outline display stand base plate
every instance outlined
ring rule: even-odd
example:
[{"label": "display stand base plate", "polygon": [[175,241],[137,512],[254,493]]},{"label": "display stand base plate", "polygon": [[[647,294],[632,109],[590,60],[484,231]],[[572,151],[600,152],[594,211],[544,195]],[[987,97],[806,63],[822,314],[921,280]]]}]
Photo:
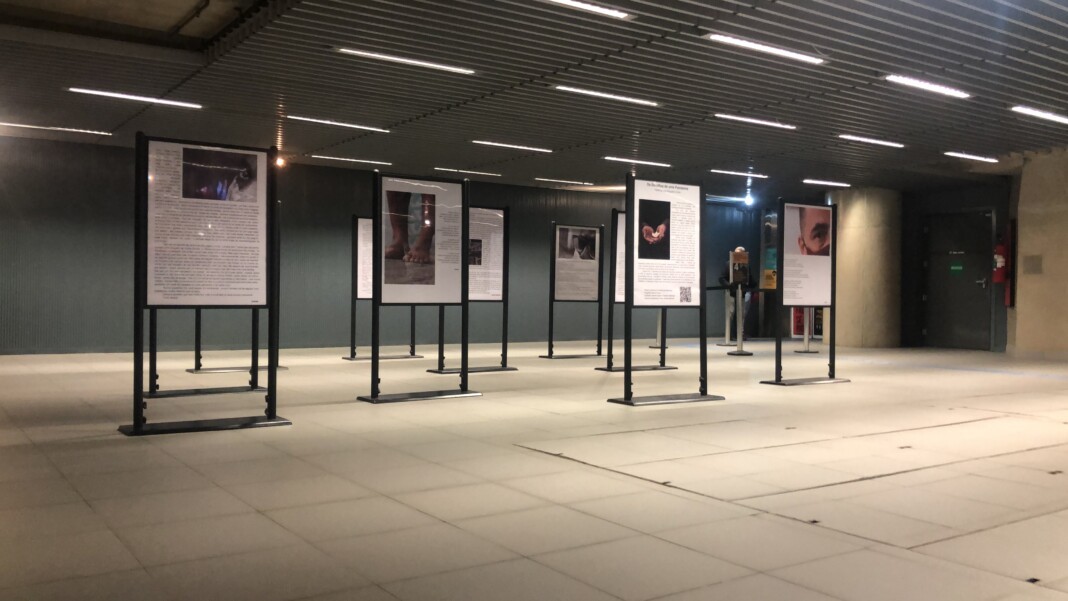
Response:
[{"label": "display stand base plate", "polygon": [[427,391],[419,392],[402,393],[374,396],[359,396],[358,400],[376,404],[387,403],[416,401],[442,399],[449,399],[482,396],[482,393],[478,392],[455,389],[453,390]]},{"label": "display stand base plate", "polygon": [[539,355],[539,358],[556,360],[557,359],[571,359],[590,358],[601,357],[602,355],[595,353],[591,353],[587,354],[570,354],[564,355],[560,354],[548,355]]},{"label": "display stand base plate", "polygon": [[851,381],[847,379],[823,377],[812,377],[808,378],[786,379],[778,381],[773,380],[761,381],[761,384],[784,386],[792,386],[807,385],[826,384],[847,383]]},{"label": "display stand base plate", "polygon": [[145,424],[138,430],[132,425],[124,425],[117,428],[120,432],[128,436],[136,436],[231,430],[293,425],[291,421],[282,417],[269,418],[265,416],[253,416],[249,417],[242,417],[200,420],[152,423]]},{"label": "display stand base plate", "polygon": [[236,386],[238,387],[225,387],[175,390],[165,390],[150,392],[148,391],[144,392],[144,397],[153,399],[194,396],[216,394],[239,393],[262,391],[268,390],[264,387]]},{"label": "display stand base plate", "polygon": [[816,350],[805,350],[801,349],[803,350],[796,350],[793,352],[800,354],[819,354],[820,351]]},{"label": "display stand base plate", "polygon": [[660,395],[637,397],[633,397],[629,400],[618,398],[608,399],[608,402],[633,406],[643,406],[667,404],[674,404],[725,400],[725,397],[714,395],[702,395],[698,393],[690,393],[688,394]]},{"label": "display stand base plate", "polygon": [[[391,360],[414,359],[423,359],[425,356],[419,355],[403,354],[405,355],[383,355],[379,357],[379,360]],[[343,360],[352,361],[370,361],[372,357],[368,356],[350,357],[342,357]]]},{"label": "display stand base plate", "polygon": [[721,347],[735,347],[738,345],[735,343],[719,343],[715,345]]},{"label": "display stand base plate", "polygon": [[[249,372],[251,368],[249,367],[221,367],[217,368],[202,368],[198,369],[192,368],[184,370],[189,373],[198,374],[223,373],[234,373]],[[268,366],[260,366],[258,371],[268,371]],[[278,366],[277,371],[287,370],[290,368],[283,366]]]},{"label": "display stand base plate", "polygon": [[[656,345],[649,345],[648,348],[653,349],[660,349],[660,345],[658,344],[654,344]],[[663,347],[666,349],[667,349],[671,348],[668,346]]]},{"label": "display stand base plate", "polygon": [[741,350],[737,350],[735,351],[731,351],[726,353],[727,355],[734,356],[752,356],[753,354],[752,352]]},{"label": "display stand base plate", "polygon": [[[640,366],[632,366],[632,371],[649,371],[672,370],[677,370],[678,368],[674,366],[646,365],[642,365]],[[595,370],[616,373],[625,371],[624,367],[613,365],[611,368],[607,367],[596,367]]]},{"label": "display stand base plate", "polygon": [[[484,366],[480,367],[468,367],[468,373],[506,372],[509,371],[518,371],[518,368],[506,366]],[[429,373],[432,373],[444,375],[454,375],[462,373],[460,368],[446,368],[444,369],[431,369],[425,370]]]}]

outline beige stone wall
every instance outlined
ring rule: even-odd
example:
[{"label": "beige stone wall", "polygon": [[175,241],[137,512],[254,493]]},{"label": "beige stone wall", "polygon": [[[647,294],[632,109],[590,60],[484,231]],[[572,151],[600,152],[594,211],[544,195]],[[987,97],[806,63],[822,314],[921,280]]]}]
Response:
[{"label": "beige stone wall", "polygon": [[1068,293],[1068,150],[1054,153],[1028,156],[1025,160],[1019,182],[1017,255],[1020,261],[1016,267],[1017,289],[1016,309],[1009,311],[1009,352],[1020,356],[1040,358],[1068,358],[1068,314],[1065,307],[1065,300]]},{"label": "beige stone wall", "polygon": [[838,206],[837,291],[837,344],[849,347],[882,348],[901,346],[901,199],[899,191],[870,188],[841,190],[830,194],[831,201]]}]

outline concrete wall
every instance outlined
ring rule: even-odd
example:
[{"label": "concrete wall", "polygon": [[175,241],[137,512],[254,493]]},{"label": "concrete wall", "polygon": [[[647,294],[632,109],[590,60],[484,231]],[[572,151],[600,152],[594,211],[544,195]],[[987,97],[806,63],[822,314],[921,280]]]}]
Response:
[{"label": "concrete wall", "polygon": [[869,188],[835,191],[828,196],[838,209],[836,317],[837,341],[840,346],[874,348],[896,347],[900,345],[901,287],[901,194],[891,190]]},{"label": "concrete wall", "polygon": [[1017,356],[1040,358],[1068,358],[1068,319],[1063,306],[1068,288],[1068,151],[1062,150],[1049,154],[1027,156],[1019,180],[1017,214],[1018,226],[1016,278],[1017,288],[1016,306],[1009,314],[1009,351]]}]

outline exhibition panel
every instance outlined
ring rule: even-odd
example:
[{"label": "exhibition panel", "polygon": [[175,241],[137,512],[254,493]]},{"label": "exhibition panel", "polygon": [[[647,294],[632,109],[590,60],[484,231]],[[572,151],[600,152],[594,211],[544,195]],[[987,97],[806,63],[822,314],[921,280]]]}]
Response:
[{"label": "exhibition panel", "polygon": [[[137,137],[135,188],[134,392],[132,425],[119,428],[126,435],[138,435],[287,425],[291,422],[277,416],[279,256],[275,190],[275,149],[268,150],[151,138],[139,133]],[[157,363],[157,311],[182,307],[252,307],[252,363],[248,387],[159,391]],[[259,308],[268,308],[268,369],[264,416],[152,423],[145,418],[146,398],[167,398],[259,390]],[[144,387],[144,313],[149,311],[149,390]]]},{"label": "exhibition panel", "polygon": [[[604,226],[559,225],[554,220],[551,225],[551,243],[549,255],[549,286],[547,354],[540,357],[547,359],[567,359],[588,358],[602,355],[603,323],[603,301],[604,259],[602,245],[604,234]],[[592,354],[554,354],[554,312],[556,302],[597,302],[597,343],[596,352]]]}]

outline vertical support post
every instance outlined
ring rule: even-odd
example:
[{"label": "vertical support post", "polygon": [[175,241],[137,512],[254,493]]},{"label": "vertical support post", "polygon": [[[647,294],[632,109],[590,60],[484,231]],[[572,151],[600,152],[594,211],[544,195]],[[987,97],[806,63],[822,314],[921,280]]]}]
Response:
[{"label": "vertical support post", "polygon": [[555,277],[556,275],[555,270],[557,246],[557,231],[556,222],[555,220],[550,223],[550,236],[551,242],[549,246],[550,250],[549,255],[549,293],[548,318],[547,357],[551,359],[554,351],[553,346],[555,291],[556,293]]},{"label": "vertical support post", "polygon": [[501,367],[504,368],[508,367],[508,347],[509,335],[508,331],[509,313],[509,249],[510,243],[509,210],[505,208],[502,209],[503,217],[503,226],[504,230],[502,238],[504,245],[503,253],[502,280],[502,338]]},{"label": "vertical support post", "polygon": [[438,364],[437,369],[442,372],[445,368],[445,359],[444,350],[445,344],[444,340],[445,336],[445,305],[438,305]]},{"label": "vertical support post", "polygon": [[410,308],[410,329],[409,352],[410,356],[416,356],[416,306],[412,305]]},{"label": "vertical support post", "polygon": [[[276,160],[278,152],[277,147],[272,147],[268,153],[268,171],[267,188],[269,249],[268,268],[268,367],[267,374],[268,384],[267,388],[265,416],[269,419],[277,419],[277,401],[278,391],[277,372],[279,363],[280,327],[280,201],[277,197],[277,169]],[[258,338],[258,311],[255,311],[256,331]],[[254,364],[253,368],[258,374],[258,366]]]},{"label": "vertical support post", "polygon": [[736,348],[739,353],[744,352],[744,332],[745,312],[744,292],[743,288],[740,284],[736,289],[735,300],[735,312]]},{"label": "vertical support post", "polygon": [[150,375],[149,390],[153,393],[159,390],[157,363],[157,344],[158,340],[157,331],[157,309],[151,308],[149,311],[149,371]]},{"label": "vertical support post", "polygon": [[613,208],[611,215],[611,225],[613,253],[609,265],[609,297],[607,301],[607,348],[606,367],[609,372],[613,369],[614,334],[614,308],[616,300],[616,279],[618,266],[616,260],[617,253],[615,251],[619,244],[618,217],[620,210]]},{"label": "vertical support post", "polygon": [[351,242],[351,272],[350,295],[350,359],[356,359],[357,339],[357,323],[356,319],[358,288],[358,239],[359,223],[357,215],[352,215]]},{"label": "vertical support post", "polygon": [[200,308],[196,308],[194,318],[195,323],[194,326],[194,371],[200,371],[202,368],[202,311]]},{"label": "vertical support post", "polygon": [[[706,253],[705,242],[706,238],[705,231],[705,206],[703,201],[700,205],[699,222],[698,256],[699,278],[699,292],[700,296],[699,313],[699,372],[699,393],[703,396],[708,394],[707,336],[707,295],[705,291],[707,282],[705,260]],[[703,188],[701,194],[701,199],[706,198]]]},{"label": "vertical support post", "polygon": [[460,390],[466,392],[469,388],[468,384],[469,358],[469,231],[469,213],[471,180],[465,180],[462,185],[461,246],[462,250],[461,259],[461,357]]},{"label": "vertical support post", "polygon": [[[832,246],[831,251],[831,301],[829,321],[826,325],[830,326],[829,337],[829,365],[828,378],[835,378],[836,340],[836,329],[835,325],[836,315],[836,288],[837,246],[838,214],[838,205],[831,205],[832,218],[831,241]],[[825,323],[827,317],[825,314]]]},{"label": "vertical support post", "polygon": [[775,322],[774,326],[775,334],[775,383],[782,383],[782,377],[783,306],[784,276],[783,271],[785,240],[785,201],[780,198],[778,204],[779,225],[778,226],[776,262],[776,304],[774,312]]},{"label": "vertical support post", "polygon": [[597,341],[596,354],[602,356],[603,341],[604,295],[604,280],[605,246],[604,242],[605,238],[605,227],[602,223],[599,227],[598,267],[598,290],[597,313]]},{"label": "vertical support post", "polygon": [[[373,265],[372,269],[373,281],[371,328],[371,398],[377,398],[380,393],[379,364],[380,358],[380,313],[382,294],[382,227],[382,177],[380,173],[376,173],[374,177],[373,194]],[[413,344],[414,342],[415,316],[415,309],[414,304],[411,308],[412,318],[411,325]],[[412,349],[414,355],[414,343]]]},{"label": "vertical support post", "polygon": [[667,317],[667,308],[663,306],[660,310],[659,329],[660,334],[659,337],[659,367],[666,367],[666,339]]},{"label": "vertical support post", "polygon": [[133,404],[132,429],[135,434],[141,434],[145,422],[144,411],[145,407],[144,396],[144,309],[147,298],[147,275],[146,270],[147,258],[146,237],[147,223],[148,141],[140,130],[136,135],[134,203],[135,224],[134,241],[134,281],[133,366]]},{"label": "vertical support post", "polygon": [[730,320],[732,298],[730,294],[730,285],[724,291],[724,315],[725,319],[724,342],[724,346],[730,346],[731,330],[731,318]]},{"label": "vertical support post", "polygon": [[803,310],[803,323],[804,345],[804,352],[810,352],[811,332],[811,323],[814,313],[814,309],[811,307],[805,307]]},{"label": "vertical support post", "polygon": [[252,308],[251,337],[251,361],[249,386],[254,389],[259,386],[259,352],[260,348],[259,333],[260,327],[259,312],[258,308]]},{"label": "vertical support post", "polygon": [[635,216],[635,179],[633,173],[628,173],[626,181],[626,203],[625,208],[626,216],[625,249],[625,289],[624,324],[624,400],[629,402],[633,400],[632,363],[632,313],[634,301],[634,275],[635,267],[633,258],[634,248]]}]

